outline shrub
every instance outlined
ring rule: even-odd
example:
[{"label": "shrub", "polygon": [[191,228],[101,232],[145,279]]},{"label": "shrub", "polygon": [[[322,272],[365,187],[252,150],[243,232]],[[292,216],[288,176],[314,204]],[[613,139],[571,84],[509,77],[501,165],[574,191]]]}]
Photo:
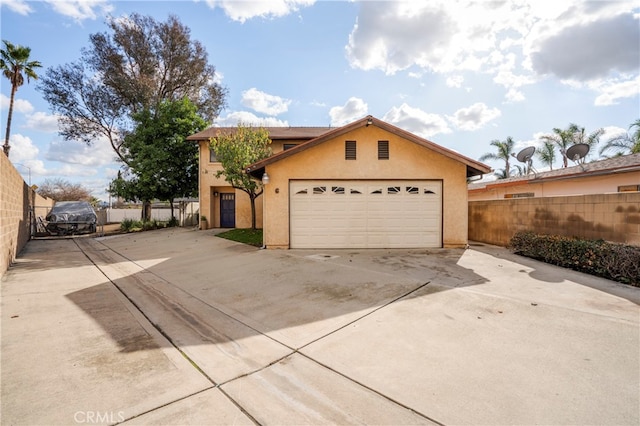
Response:
[{"label": "shrub", "polygon": [[173,217],[172,217],[167,224],[167,227],[177,227],[179,225],[178,220],[177,218]]},{"label": "shrub", "polygon": [[640,286],[640,247],[607,242],[603,240],[589,240],[553,235],[543,235],[528,231],[518,231],[510,241],[510,248],[515,253],[549,263],[636,286]]},{"label": "shrub", "polygon": [[132,232],[136,229],[142,228],[142,223],[139,221],[131,219],[125,219],[121,222],[120,227],[123,232]]}]

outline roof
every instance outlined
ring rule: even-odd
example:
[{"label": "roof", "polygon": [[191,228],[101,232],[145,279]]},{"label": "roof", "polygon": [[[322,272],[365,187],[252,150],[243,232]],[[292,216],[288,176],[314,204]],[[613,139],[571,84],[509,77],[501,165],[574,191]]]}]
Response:
[{"label": "roof", "polygon": [[[269,136],[271,140],[296,140],[305,139],[307,140],[315,138],[335,128],[327,127],[262,127],[269,132]],[[187,137],[187,140],[194,141],[207,141],[211,138],[224,133],[229,133],[235,131],[238,127],[211,127]]]},{"label": "roof", "polygon": [[278,153],[272,156],[248,166],[247,172],[256,177],[260,178],[266,166],[289,157],[346,133],[362,127],[375,126],[445,156],[460,162],[467,166],[467,177],[489,173],[492,169],[488,166],[482,163],[467,157],[422,138],[407,131],[375,118],[370,115],[347,125],[330,130],[309,141],[300,144],[292,148]]},{"label": "roof", "polygon": [[629,154],[631,155],[618,156],[603,160],[596,161],[580,165],[543,172],[492,181],[475,183],[469,184],[468,189],[471,191],[476,191],[503,186],[512,186],[524,184],[532,184],[546,181],[568,179],[576,179],[595,176],[636,171],[640,171],[640,154]]}]

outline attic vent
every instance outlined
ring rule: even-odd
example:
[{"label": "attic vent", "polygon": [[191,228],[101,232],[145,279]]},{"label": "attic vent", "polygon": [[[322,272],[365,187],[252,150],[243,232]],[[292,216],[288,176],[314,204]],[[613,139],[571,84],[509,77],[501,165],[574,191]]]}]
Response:
[{"label": "attic vent", "polygon": [[389,158],[389,141],[378,141],[378,159],[381,160],[388,160]]},{"label": "attic vent", "polygon": [[356,160],[356,141],[345,141],[345,159],[348,160]]}]

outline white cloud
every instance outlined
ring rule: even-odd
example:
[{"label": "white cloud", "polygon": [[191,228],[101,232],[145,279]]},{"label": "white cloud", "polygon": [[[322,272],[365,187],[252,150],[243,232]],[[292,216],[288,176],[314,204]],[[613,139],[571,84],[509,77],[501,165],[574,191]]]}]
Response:
[{"label": "white cloud", "polygon": [[25,127],[31,129],[37,130],[42,132],[51,133],[56,133],[58,130],[58,116],[52,115],[42,112],[37,112],[27,116]]},{"label": "white cloud", "polygon": [[596,98],[593,105],[600,106],[604,106],[617,104],[619,99],[634,97],[640,95],[640,77],[636,77],[635,79],[621,82],[610,81],[606,82],[598,82],[593,84],[592,87],[600,93]]},{"label": "white cloud", "polygon": [[116,155],[109,143],[105,138],[97,139],[91,146],[79,141],[54,140],[50,143],[48,151],[45,156],[47,160],[94,168],[109,164],[114,163]]},{"label": "white cloud", "polygon": [[350,97],[344,106],[335,106],[330,109],[329,113],[331,120],[331,126],[341,126],[366,116],[368,111],[368,106],[362,99],[354,97]]},{"label": "white cloud", "polygon": [[10,158],[13,163],[25,163],[36,158],[39,152],[38,147],[34,145],[32,141],[29,137],[18,134],[12,134],[10,137],[10,144],[11,148],[10,153]]},{"label": "white cloud", "polygon": [[440,133],[451,133],[451,129],[448,126],[446,121],[442,116],[435,114],[431,114],[403,103],[400,107],[394,107],[385,114],[382,120],[393,124],[401,128],[425,138],[433,136]]},{"label": "white cloud", "polygon": [[79,22],[88,19],[94,20],[101,16],[105,16],[113,11],[113,6],[106,0],[48,0],[46,1],[57,13],[71,18]]},{"label": "white cloud", "polygon": [[[433,73],[454,74],[447,81],[448,87],[460,87],[455,75],[466,70],[494,75],[494,82],[507,88],[507,102],[518,102],[524,99],[521,87],[536,83],[542,75],[553,75],[561,80],[576,79],[583,81],[599,78],[620,79],[621,75],[636,74],[640,66],[640,16],[637,12],[637,0],[606,1],[560,0],[549,3],[536,0],[524,0],[517,2],[489,2],[473,0],[432,0],[428,2],[361,2],[359,15],[345,47],[350,66],[365,70],[380,70],[389,75],[405,70],[412,76],[420,75],[420,69]],[[606,95],[597,102],[610,102]]]},{"label": "white cloud", "polygon": [[338,106],[332,107],[329,111],[329,117],[331,117],[331,126],[341,126],[364,117],[369,109],[369,106],[360,98],[351,97],[343,106]]},{"label": "white cloud", "polygon": [[621,136],[627,134],[628,130],[620,127],[614,126],[608,126],[603,128],[604,132],[602,136],[600,138],[601,141],[607,141],[615,137]]},{"label": "white cloud", "polygon": [[462,83],[464,82],[464,77],[460,75],[453,75],[455,76],[451,76],[446,79],[446,85],[449,87],[458,88],[462,87]]},{"label": "white cloud", "polygon": [[2,6],[6,6],[12,11],[22,15],[27,15],[34,10],[29,6],[25,0],[3,0],[0,4]]},{"label": "white cloud", "polygon": [[462,108],[456,111],[453,116],[447,118],[458,127],[463,130],[471,131],[479,129],[489,122],[495,119],[501,115],[500,109],[494,108],[490,108],[482,102],[478,102],[466,108]]},{"label": "white cloud", "polygon": [[217,0],[207,0],[206,3],[212,8],[219,7],[224,10],[225,14],[233,20],[243,23],[247,20],[257,17],[268,18],[272,18],[281,17],[297,11],[302,7],[312,6],[316,0],[280,0],[258,1]]},{"label": "white cloud", "polygon": [[[28,101],[23,99],[16,98],[14,101],[14,113],[16,112],[23,113],[27,114],[33,111],[34,109],[33,105]],[[0,108],[3,110],[8,110],[10,103],[10,98],[4,94],[0,94]]]},{"label": "white cloud", "polygon": [[270,127],[283,127],[290,126],[286,120],[279,120],[274,117],[259,117],[250,112],[244,111],[236,111],[228,114],[224,117],[218,117],[215,121],[215,126],[226,127],[232,127],[236,126],[240,123],[247,125]]},{"label": "white cloud", "polygon": [[274,116],[286,112],[289,106],[292,100],[284,99],[278,96],[268,94],[255,88],[252,88],[243,92],[241,101],[242,105],[261,113]]}]

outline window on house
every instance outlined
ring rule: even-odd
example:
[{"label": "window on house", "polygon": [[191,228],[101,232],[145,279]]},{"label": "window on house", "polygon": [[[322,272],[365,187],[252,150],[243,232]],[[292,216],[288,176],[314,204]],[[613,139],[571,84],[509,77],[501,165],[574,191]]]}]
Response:
[{"label": "window on house", "polygon": [[209,148],[210,158],[210,160],[209,161],[213,163],[214,162],[218,162],[216,154],[213,148]]},{"label": "window on house", "polygon": [[536,195],[532,192],[529,192],[525,193],[519,193],[505,194],[504,197],[505,199],[518,198],[526,198],[533,197]]},{"label": "window on house", "polygon": [[345,141],[345,159],[348,160],[356,160],[356,141]]},{"label": "window on house", "polygon": [[283,144],[283,150],[287,150],[292,148],[298,145],[299,144],[293,143],[287,143]]},{"label": "window on house", "polygon": [[618,192],[635,192],[640,191],[640,185],[625,185],[621,186],[618,186]]},{"label": "window on house", "polygon": [[389,158],[389,141],[378,141],[378,159],[381,160],[388,160]]}]

